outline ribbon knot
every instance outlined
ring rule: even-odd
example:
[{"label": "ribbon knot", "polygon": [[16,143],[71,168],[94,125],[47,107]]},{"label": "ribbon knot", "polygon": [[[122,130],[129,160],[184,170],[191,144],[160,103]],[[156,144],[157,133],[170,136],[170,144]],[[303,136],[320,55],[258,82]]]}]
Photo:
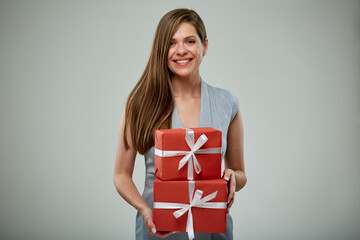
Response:
[{"label": "ribbon knot", "polygon": [[194,131],[190,129],[186,129],[185,139],[190,149],[191,150],[187,153],[185,155],[180,161],[179,163],[178,170],[180,170],[186,164],[188,164],[188,178],[189,180],[193,180],[193,167],[198,175],[201,171],[201,166],[198,161],[195,155],[196,152],[206,143],[208,139],[205,134],[202,134],[194,144]]},{"label": "ribbon knot", "polygon": [[190,202],[190,204],[188,204],[184,205],[181,209],[174,212],[173,215],[177,218],[178,218],[188,211],[190,212],[192,207],[201,207],[205,206],[203,204],[215,198],[217,194],[218,191],[216,191],[209,195],[201,199],[202,195],[203,195],[203,191],[199,190],[196,190],[193,198]]}]

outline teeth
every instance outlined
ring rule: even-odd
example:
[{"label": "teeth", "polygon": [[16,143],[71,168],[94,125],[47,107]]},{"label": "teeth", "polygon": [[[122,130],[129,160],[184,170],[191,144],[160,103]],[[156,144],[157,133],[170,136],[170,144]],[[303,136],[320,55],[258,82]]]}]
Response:
[{"label": "teeth", "polygon": [[189,62],[191,60],[179,60],[175,62],[182,64]]}]

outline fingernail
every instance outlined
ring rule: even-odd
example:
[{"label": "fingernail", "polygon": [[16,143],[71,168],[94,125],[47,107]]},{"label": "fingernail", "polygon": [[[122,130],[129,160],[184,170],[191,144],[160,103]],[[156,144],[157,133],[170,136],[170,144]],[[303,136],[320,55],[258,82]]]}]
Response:
[{"label": "fingernail", "polygon": [[156,233],[156,229],[154,228],[152,228],[152,233],[156,234],[154,233]]},{"label": "fingernail", "polygon": [[227,176],[223,178],[227,181],[229,181],[229,177],[228,178]]}]

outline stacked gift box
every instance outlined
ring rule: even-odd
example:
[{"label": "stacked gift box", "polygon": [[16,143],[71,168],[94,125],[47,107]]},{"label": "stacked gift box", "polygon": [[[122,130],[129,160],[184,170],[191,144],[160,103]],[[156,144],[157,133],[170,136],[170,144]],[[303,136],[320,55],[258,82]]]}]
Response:
[{"label": "stacked gift box", "polygon": [[222,140],[221,131],[211,128],[193,128],[189,129],[169,129],[157,130],[155,134],[155,173],[156,179],[154,183],[154,221],[158,231],[178,231],[187,232],[190,240],[194,238],[194,232],[222,233],[226,232],[227,182],[221,178],[221,148]]}]

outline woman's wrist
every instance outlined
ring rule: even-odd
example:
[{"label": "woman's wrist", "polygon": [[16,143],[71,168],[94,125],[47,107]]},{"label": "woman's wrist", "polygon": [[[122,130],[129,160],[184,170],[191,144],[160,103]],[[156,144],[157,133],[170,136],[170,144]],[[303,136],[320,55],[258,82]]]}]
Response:
[{"label": "woman's wrist", "polygon": [[138,210],[141,215],[143,215],[149,212],[150,210],[152,213],[152,210],[148,204],[144,204],[143,206],[139,207],[139,208]]},{"label": "woman's wrist", "polygon": [[247,180],[246,176],[244,172],[239,170],[236,170],[235,172],[234,170],[236,182],[236,191],[238,191],[242,189],[245,185],[247,181]]}]

